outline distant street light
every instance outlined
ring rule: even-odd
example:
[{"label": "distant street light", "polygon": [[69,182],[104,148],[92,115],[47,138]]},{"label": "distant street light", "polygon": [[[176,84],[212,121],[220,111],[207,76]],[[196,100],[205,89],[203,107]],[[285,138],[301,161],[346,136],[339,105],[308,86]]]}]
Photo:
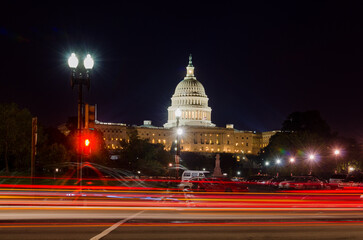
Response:
[{"label": "distant street light", "polygon": [[290,175],[293,176],[293,163],[295,162],[295,158],[291,157],[289,161],[290,161]]},{"label": "distant street light", "polygon": [[179,121],[182,114],[181,110],[179,108],[175,110],[176,124],[177,134],[176,145],[177,143],[176,150],[175,158],[176,170],[176,179],[180,178],[179,177],[179,172],[180,154],[180,138],[183,132],[181,128],[179,128]]},{"label": "distant street light", "polygon": [[237,175],[240,175],[242,173],[239,171],[238,170]]},{"label": "distant street light", "polygon": [[340,154],[340,150],[339,149],[335,149],[334,152],[335,159],[336,165],[336,167],[335,174],[339,173],[338,172],[338,157]]},{"label": "distant street light", "polygon": [[315,159],[315,155],[314,154],[310,154],[309,157],[309,164],[310,166],[309,175],[312,175],[312,168],[313,162]]},{"label": "distant street light", "polygon": [[269,162],[267,160],[265,163],[265,166],[269,166]]},{"label": "distant street light", "polygon": [[278,178],[279,174],[279,165],[281,164],[281,160],[279,159],[277,159],[276,162],[276,168],[275,166],[276,171],[276,175]]}]

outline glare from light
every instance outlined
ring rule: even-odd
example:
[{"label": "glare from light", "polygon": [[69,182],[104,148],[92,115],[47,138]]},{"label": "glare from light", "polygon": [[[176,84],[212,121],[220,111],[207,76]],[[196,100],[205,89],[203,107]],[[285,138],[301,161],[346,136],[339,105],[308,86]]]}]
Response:
[{"label": "glare from light", "polygon": [[340,150],[338,149],[337,148],[334,152],[335,155],[339,155],[340,154]]},{"label": "glare from light", "polygon": [[70,68],[75,69],[78,65],[79,61],[75,54],[76,53],[72,53],[70,57],[68,59],[68,64]]},{"label": "glare from light", "polygon": [[239,171],[238,170],[237,175],[240,175],[242,173]]},{"label": "glare from light", "polygon": [[177,110],[176,108],[175,115],[177,118],[181,117],[182,113],[180,109],[178,108]]},{"label": "glare from light", "polygon": [[94,61],[91,56],[90,54],[87,54],[86,58],[84,60],[84,66],[85,68],[90,70],[91,69],[92,69],[94,65]]},{"label": "glare from light", "polygon": [[355,170],[355,168],[353,167],[349,167],[349,170],[350,172]]},{"label": "glare from light", "polygon": [[183,129],[179,128],[177,129],[177,133],[179,136],[183,134]]},{"label": "glare from light", "polygon": [[89,146],[90,144],[90,140],[89,139],[85,139],[85,146]]},{"label": "glare from light", "polygon": [[169,167],[172,167],[172,163],[169,163]]},{"label": "glare from light", "polygon": [[310,153],[309,158],[310,160],[314,160],[315,159],[315,155],[311,154]]},{"label": "glare from light", "polygon": [[266,166],[269,166],[269,162],[267,160],[265,163]]},{"label": "glare from light", "polygon": [[280,158],[279,160],[278,158],[276,161],[276,164],[280,164],[281,162]]},{"label": "glare from light", "polygon": [[227,176],[227,173],[223,173],[223,176]]},{"label": "glare from light", "polygon": [[290,162],[292,163],[296,160],[294,158],[290,158]]},{"label": "glare from light", "polygon": [[136,172],[139,174],[142,172],[138,171]]},{"label": "glare from light", "polygon": [[203,168],[203,171],[207,170],[205,169],[207,168]]}]

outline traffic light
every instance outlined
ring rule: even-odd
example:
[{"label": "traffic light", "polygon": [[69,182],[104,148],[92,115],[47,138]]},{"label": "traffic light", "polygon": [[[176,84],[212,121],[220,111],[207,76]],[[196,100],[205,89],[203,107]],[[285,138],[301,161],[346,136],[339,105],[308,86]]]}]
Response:
[{"label": "traffic light", "polygon": [[95,119],[96,109],[95,105],[93,105],[85,104],[85,129],[94,128],[95,126]]},{"label": "traffic light", "polygon": [[88,156],[89,155],[91,154],[92,147],[92,143],[90,138],[86,136],[85,138],[84,136],[83,143],[83,154]]}]

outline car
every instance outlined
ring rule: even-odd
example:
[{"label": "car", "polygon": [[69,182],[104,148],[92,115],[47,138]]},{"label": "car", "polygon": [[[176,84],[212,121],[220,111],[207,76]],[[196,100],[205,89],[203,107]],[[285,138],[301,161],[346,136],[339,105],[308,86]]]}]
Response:
[{"label": "car", "polygon": [[338,187],[342,188],[347,187],[363,187],[363,172],[356,171],[349,174],[348,175],[346,179],[339,183],[338,182]]},{"label": "car", "polygon": [[307,176],[296,176],[291,178],[293,179],[289,180],[280,182],[278,187],[281,189],[322,189],[325,187],[324,182],[319,179],[316,177],[309,175]]},{"label": "car", "polygon": [[199,181],[202,179],[204,179],[209,172],[209,171],[190,170],[185,170],[182,175],[180,185],[179,183],[178,188],[184,191],[190,191],[193,186],[193,184],[195,181]]},{"label": "car", "polygon": [[231,180],[232,179],[224,178],[204,178],[199,181],[195,181],[193,184],[192,190],[196,191],[207,192],[237,192],[248,191],[248,187],[244,184],[240,182],[236,182]]},{"label": "car", "polygon": [[344,181],[347,177],[347,175],[345,174],[336,174],[332,175],[329,179],[329,184],[337,184]]},{"label": "car", "polygon": [[273,188],[278,188],[280,183],[280,182],[289,181],[293,179],[291,176],[277,176],[279,177],[274,177],[270,179],[267,182],[266,180],[266,185],[267,185]]},{"label": "car", "polygon": [[246,182],[252,184],[267,184],[265,183],[273,177],[266,175],[254,175],[256,176],[251,176],[247,178]]}]

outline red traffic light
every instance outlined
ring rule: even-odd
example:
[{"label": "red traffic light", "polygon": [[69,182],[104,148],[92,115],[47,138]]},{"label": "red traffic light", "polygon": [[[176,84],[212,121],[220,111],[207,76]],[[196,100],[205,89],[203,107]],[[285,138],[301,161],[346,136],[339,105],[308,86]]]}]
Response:
[{"label": "red traffic light", "polygon": [[90,144],[90,140],[89,139],[85,139],[84,144],[87,148]]}]

